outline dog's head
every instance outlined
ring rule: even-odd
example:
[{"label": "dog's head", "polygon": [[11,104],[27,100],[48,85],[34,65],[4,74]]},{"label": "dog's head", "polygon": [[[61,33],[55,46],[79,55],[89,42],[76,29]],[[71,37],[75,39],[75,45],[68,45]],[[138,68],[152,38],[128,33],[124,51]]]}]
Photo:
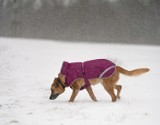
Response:
[{"label": "dog's head", "polygon": [[55,78],[51,86],[51,92],[50,99],[53,100],[55,99],[61,94],[65,91],[65,87],[59,78]]}]

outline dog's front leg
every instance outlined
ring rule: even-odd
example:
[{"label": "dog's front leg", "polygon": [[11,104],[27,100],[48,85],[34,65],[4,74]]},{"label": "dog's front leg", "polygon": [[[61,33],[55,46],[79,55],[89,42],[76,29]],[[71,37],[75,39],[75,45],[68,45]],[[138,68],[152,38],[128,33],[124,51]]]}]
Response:
[{"label": "dog's front leg", "polygon": [[90,96],[93,101],[97,102],[97,100],[95,96],[91,87],[92,86],[87,87],[86,89]]},{"label": "dog's front leg", "polygon": [[80,90],[78,89],[73,89],[72,95],[71,96],[69,102],[74,102],[75,97],[76,97]]}]

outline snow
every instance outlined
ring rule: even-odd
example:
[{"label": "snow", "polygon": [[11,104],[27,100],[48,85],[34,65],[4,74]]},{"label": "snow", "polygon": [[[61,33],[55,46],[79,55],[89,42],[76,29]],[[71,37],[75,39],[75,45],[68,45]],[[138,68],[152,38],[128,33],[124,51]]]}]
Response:
[{"label": "snow", "polygon": [[[151,125],[149,124],[159,125],[160,107],[159,109],[160,101],[160,81],[159,77],[160,71],[158,69],[160,62],[160,46],[129,45],[121,44],[90,43],[80,42],[55,41],[39,40],[12,39],[0,38],[0,125],[7,125],[11,124],[16,125],[58,125],[83,125],[81,124],[90,125],[95,125],[99,124],[104,125],[132,125],[138,124]],[[141,67],[147,67],[151,69],[150,72],[138,77],[129,77],[121,75],[120,81],[119,82],[123,87],[121,95],[121,99],[114,103],[111,102],[111,99],[100,84],[92,87],[99,102],[93,102],[85,90],[80,92],[74,103],[67,102],[72,92],[70,88],[67,88],[65,92],[54,101],[49,100],[50,90],[50,86],[54,78],[60,72],[61,65],[64,60],[72,62],[73,61],[83,61],[98,58],[105,58],[113,61],[117,64],[129,70]]]}]

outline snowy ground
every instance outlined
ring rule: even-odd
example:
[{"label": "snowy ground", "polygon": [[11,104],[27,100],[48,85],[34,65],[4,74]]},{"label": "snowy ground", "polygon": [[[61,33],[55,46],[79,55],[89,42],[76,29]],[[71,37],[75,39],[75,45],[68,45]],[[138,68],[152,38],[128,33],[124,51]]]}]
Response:
[{"label": "snowy ground", "polygon": [[[138,125],[160,125],[159,115],[160,117],[160,81],[159,77],[160,73],[159,67],[160,63],[160,46],[148,46],[124,45],[104,44],[74,43],[51,41],[32,40],[12,39],[8,39],[0,38],[0,124],[3,125],[73,125],[98,125],[96,124],[105,125]],[[53,101],[49,100],[51,82],[57,75],[61,67],[61,64],[64,60],[69,61],[83,61],[97,58],[104,58],[109,59],[115,62],[119,65],[129,70],[140,67],[147,67],[151,69],[150,72],[138,77],[128,77],[122,75],[119,84],[123,85],[123,88],[120,100],[115,103],[111,103],[111,99],[100,84],[92,87],[99,102],[92,102],[85,90],[79,93],[75,103],[71,103],[67,102],[71,94],[71,90],[69,87],[60,97]]]}]

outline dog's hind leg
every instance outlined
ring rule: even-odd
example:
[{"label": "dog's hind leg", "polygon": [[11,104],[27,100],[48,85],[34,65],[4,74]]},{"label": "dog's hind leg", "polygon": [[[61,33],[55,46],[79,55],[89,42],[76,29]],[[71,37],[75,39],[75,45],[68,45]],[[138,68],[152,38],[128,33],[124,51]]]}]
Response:
[{"label": "dog's hind leg", "polygon": [[74,102],[75,98],[78,94],[80,90],[78,89],[73,89],[72,95],[71,96],[69,102]]},{"label": "dog's hind leg", "polygon": [[86,89],[90,96],[93,101],[97,102],[97,100],[95,96],[91,87],[92,86],[87,87]]},{"label": "dog's hind leg", "polygon": [[103,84],[104,89],[108,92],[112,99],[112,102],[116,102],[117,98],[114,92],[114,87],[109,85],[109,84],[104,81],[103,80],[102,86]]},{"label": "dog's hind leg", "polygon": [[115,89],[117,90],[117,98],[120,99],[120,93],[122,89],[122,86],[120,85],[115,85]]},{"label": "dog's hind leg", "polygon": [[116,83],[118,82],[119,78],[119,72],[116,72],[113,74],[114,75],[109,78],[105,79],[104,78],[102,84],[106,91],[108,92],[112,99],[112,102],[115,102],[117,100],[117,96],[115,95],[114,90],[115,89],[117,88],[118,90],[118,94],[117,92],[118,97],[120,97],[119,94],[120,96],[121,87],[119,86],[116,87]]}]

